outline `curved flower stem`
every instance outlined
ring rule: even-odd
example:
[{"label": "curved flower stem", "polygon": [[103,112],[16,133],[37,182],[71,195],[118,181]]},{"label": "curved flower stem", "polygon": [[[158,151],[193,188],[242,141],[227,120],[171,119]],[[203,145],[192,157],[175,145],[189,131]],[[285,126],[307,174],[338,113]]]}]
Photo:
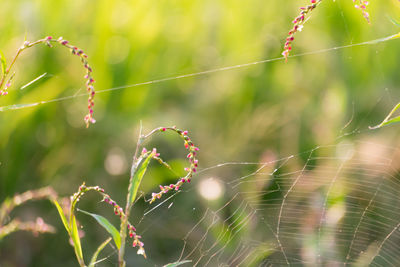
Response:
[{"label": "curved flower stem", "polygon": [[[93,85],[95,81],[91,76],[92,70],[87,60],[88,56],[80,49],[75,46],[70,45],[69,42],[61,37],[56,40],[49,36],[42,39],[32,42],[25,41],[21,47],[17,51],[9,66],[4,68],[5,69],[0,80],[0,96],[4,96],[8,94],[7,90],[11,85],[11,81],[14,75],[14,73],[10,75],[10,72],[15,63],[22,52],[27,49],[42,43],[48,45],[46,46],[52,47],[52,43],[57,43],[69,49],[73,55],[79,56],[82,63],[86,71],[85,79],[87,80],[86,85],[89,97],[88,98],[88,113],[84,119],[88,128],[91,123],[95,123],[95,119],[93,117],[93,111],[95,91]],[[6,64],[4,62],[4,67]]]},{"label": "curved flower stem", "polygon": [[[118,253],[118,257],[119,267],[125,267],[126,264],[124,260],[125,248],[125,242],[127,234],[127,228],[128,220],[132,206],[130,203],[130,199],[132,198],[132,193],[131,189],[133,182],[133,178],[135,174],[135,171],[131,171],[128,190],[126,205],[125,210],[125,215],[121,220],[120,232],[121,242],[121,246]],[[137,143],[136,150],[133,159],[132,165],[132,169],[137,170],[137,168],[140,163],[139,159],[138,158],[138,154],[140,146],[143,140],[142,133],[142,122],[140,126],[139,137]]]}]

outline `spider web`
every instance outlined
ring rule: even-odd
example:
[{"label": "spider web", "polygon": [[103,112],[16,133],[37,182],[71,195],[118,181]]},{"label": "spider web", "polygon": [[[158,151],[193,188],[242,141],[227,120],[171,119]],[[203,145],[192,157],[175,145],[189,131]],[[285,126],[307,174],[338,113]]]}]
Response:
[{"label": "spider web", "polygon": [[[337,144],[317,146],[311,150],[277,159],[258,162],[221,162],[199,170],[196,178],[191,185],[186,185],[181,191],[168,196],[141,212],[135,209],[136,214],[143,214],[135,218],[138,231],[143,237],[149,259],[145,260],[131,251],[126,253],[128,266],[134,262],[136,266],[160,266],[165,264],[166,254],[170,262],[188,260],[192,263],[183,266],[390,266],[400,266],[400,209],[398,164],[399,149],[377,142],[361,141],[342,141],[343,137],[359,134],[359,128],[340,137]],[[280,57],[154,80],[146,82],[98,90],[102,93],[197,76],[284,60]],[[324,53],[357,46],[372,45],[391,40],[393,35],[385,38],[354,44],[334,47],[291,56],[298,57]],[[31,103],[0,107],[0,111],[19,109],[86,96],[86,94],[75,94],[70,96]],[[204,181],[208,182],[208,186],[220,188],[220,192],[216,200],[207,200],[201,190]],[[112,252],[97,265],[117,266],[116,248],[112,248]]]},{"label": "spider web", "polygon": [[[134,222],[145,243],[148,259],[145,260],[131,252],[126,255],[128,265],[149,266],[161,266],[169,262],[190,260],[188,264],[181,266],[398,266],[400,262],[400,209],[398,193],[400,188],[398,157],[400,152],[397,147],[379,140],[371,141],[365,138],[373,132],[357,127],[349,132],[343,132],[353,124],[353,115],[344,126],[335,144],[321,145],[301,153],[258,162],[230,162],[222,160],[199,170],[194,182],[141,211],[141,205],[136,206]],[[115,247],[113,252],[98,265],[117,266]],[[204,186],[207,192],[219,188],[218,197],[213,200],[207,199]],[[361,44],[372,44],[389,40],[389,37]],[[181,76],[187,77],[209,73],[205,72]],[[336,50],[332,48],[312,53],[319,53]],[[211,71],[230,70],[230,67]],[[231,67],[239,68],[248,64]],[[257,64],[271,61],[258,61]]]},{"label": "spider web", "polygon": [[[163,242],[172,246],[180,244],[181,250],[171,257],[171,261],[191,260],[193,266],[347,266],[398,266],[400,259],[399,251],[400,247],[400,212],[398,192],[400,188],[398,173],[395,162],[399,154],[398,149],[371,142],[359,141],[354,143],[342,142],[333,145],[319,146],[307,152],[267,162],[253,162],[223,163],[200,171],[195,188],[201,186],[201,181],[210,180],[222,187],[225,193],[213,202],[203,202],[201,194],[193,193],[193,188],[184,193],[174,195],[157,205],[157,213],[149,209],[140,221],[139,228],[143,228],[143,235],[154,233],[164,233],[164,241],[150,239],[148,243]],[[222,177],[218,174],[225,168],[250,169],[255,170],[236,177]],[[149,254],[157,255],[157,248],[150,244]],[[192,200],[182,202],[181,197],[188,194],[192,196]],[[298,164],[305,155],[307,159],[302,167]],[[186,216],[179,215],[182,209],[187,209]]]}]

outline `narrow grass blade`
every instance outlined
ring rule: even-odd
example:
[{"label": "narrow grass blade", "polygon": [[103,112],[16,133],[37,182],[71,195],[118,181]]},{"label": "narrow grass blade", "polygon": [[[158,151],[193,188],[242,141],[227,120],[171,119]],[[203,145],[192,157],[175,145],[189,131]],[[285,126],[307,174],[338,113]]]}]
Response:
[{"label": "narrow grass blade", "polygon": [[388,19],[395,25],[399,27],[400,27],[400,23],[395,20],[395,19],[390,16],[387,16]]},{"label": "narrow grass blade", "polygon": [[378,125],[374,127],[370,127],[370,129],[375,129],[383,127],[391,124],[398,123],[400,122],[400,116],[396,117],[387,121],[385,121]]},{"label": "narrow grass blade", "polygon": [[80,259],[84,260],[83,259],[83,255],[81,245],[78,228],[77,227],[76,220],[75,216],[72,216],[72,233],[71,237],[73,240],[74,246]]},{"label": "narrow grass blade", "polygon": [[95,267],[95,266],[97,259],[97,258],[99,254],[104,248],[111,240],[112,239],[111,237],[109,238],[102,243],[97,249],[93,255],[90,262],[88,267]]},{"label": "narrow grass blade", "polygon": [[112,237],[118,249],[120,249],[121,243],[119,232],[106,218],[100,215],[87,212],[83,210],[78,209],[78,211],[79,211],[94,218]]},{"label": "narrow grass blade", "polygon": [[391,119],[390,119],[395,111],[397,111],[400,107],[400,103],[398,103],[391,111],[385,119],[378,125],[373,127],[368,127],[371,129],[376,129],[381,128],[381,127],[400,122],[400,116],[395,117]]},{"label": "narrow grass blade", "polygon": [[22,90],[26,88],[36,82],[41,79],[47,75],[46,71],[45,73],[44,73],[41,75],[37,77],[31,81],[27,83],[21,87],[20,86],[20,90]]},{"label": "narrow grass blade", "polygon": [[60,217],[66,230],[67,230],[67,231],[69,235],[70,231],[67,220],[61,207],[57,201],[56,200],[52,200],[53,203],[56,207],[58,211]]},{"label": "narrow grass blade", "polygon": [[175,267],[186,263],[190,263],[192,261],[190,260],[184,260],[186,261],[181,261],[173,263],[169,263],[169,264],[162,266],[165,267]]},{"label": "narrow grass blade", "polygon": [[6,70],[7,66],[6,60],[2,51],[0,49],[0,58],[2,71],[2,75],[5,75]]},{"label": "narrow grass blade", "polygon": [[132,168],[131,175],[132,176],[131,183],[133,183],[129,185],[130,192],[128,193],[130,194],[129,205],[131,205],[134,201],[136,197],[140,184],[149,164],[153,154],[149,154],[142,163],[138,166],[135,167],[137,168]]}]

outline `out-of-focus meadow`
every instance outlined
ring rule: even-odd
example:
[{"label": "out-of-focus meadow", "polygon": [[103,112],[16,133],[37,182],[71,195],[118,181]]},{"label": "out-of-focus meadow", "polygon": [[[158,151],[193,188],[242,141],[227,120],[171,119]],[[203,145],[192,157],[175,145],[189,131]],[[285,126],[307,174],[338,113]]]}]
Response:
[{"label": "out-of-focus meadow", "polygon": [[[255,162],[275,160],[323,145],[345,142],[367,141],[394,147],[399,142],[397,125],[371,132],[368,127],[379,123],[400,99],[398,91],[400,50],[398,40],[372,45],[352,47],[292,58],[285,64],[283,60],[202,75],[131,87],[129,85],[234,65],[280,57],[284,41],[300,6],[307,1],[254,0],[126,1],[49,1],[4,0],[0,4],[0,48],[9,61],[26,37],[30,42],[47,36],[62,37],[81,48],[88,54],[98,90],[120,87],[124,88],[96,94],[94,112],[97,123],[86,129],[83,118],[86,113],[87,97],[79,97],[0,113],[0,201],[16,193],[50,185],[62,196],[72,195],[84,180],[89,185],[100,185],[122,204],[125,200],[131,160],[134,150],[141,120],[145,132],[159,126],[176,126],[187,130],[200,150],[199,156],[200,169],[226,162]],[[400,30],[392,21],[400,18],[400,3],[396,0],[370,2],[371,22],[369,26],[351,0],[323,1],[295,39],[292,55],[367,41],[395,34]],[[14,82],[8,96],[0,98],[0,106],[32,103],[85,93],[84,72],[78,59],[62,48],[49,48],[44,45],[27,50],[16,64]],[[195,221],[205,213],[193,214],[192,205],[203,211],[219,206],[202,199],[196,189],[201,179],[208,178],[200,173],[190,185],[186,185],[173,203],[175,217],[148,215],[138,228],[142,232],[149,258],[146,262],[132,247],[127,250],[128,266],[150,266],[166,264],[179,258],[183,243],[173,235],[185,236],[191,228],[189,221]],[[55,209],[46,200],[19,208],[12,214],[26,220],[39,216],[57,228],[57,233],[37,236],[24,232],[13,234],[0,241],[0,266],[76,266],[74,253]],[[146,194],[156,190],[159,184],[169,184],[182,173],[185,162],[185,152],[180,139],[171,134],[151,139],[147,148],[157,147],[164,159],[171,163],[174,173],[153,163],[143,181],[141,190]],[[107,235],[93,220],[82,215],[84,250],[91,254]],[[96,195],[90,195],[80,203],[81,208],[102,214],[118,225],[117,221]],[[255,170],[257,166],[216,169],[212,175],[218,175],[225,182]],[[288,164],[286,172],[304,167],[308,156],[299,155]],[[134,209],[135,223],[140,220],[148,204],[139,201]],[[21,90],[22,86],[45,72],[44,78]],[[102,266],[115,266],[115,255],[111,255]]]}]

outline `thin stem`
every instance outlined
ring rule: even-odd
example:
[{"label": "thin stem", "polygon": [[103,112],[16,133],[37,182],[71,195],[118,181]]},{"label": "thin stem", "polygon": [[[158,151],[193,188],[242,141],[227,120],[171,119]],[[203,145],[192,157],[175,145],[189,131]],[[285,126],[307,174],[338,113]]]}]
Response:
[{"label": "thin stem", "polygon": [[40,43],[46,42],[46,39],[44,38],[28,44],[25,44],[18,49],[16,54],[13,59],[11,63],[5,71],[5,72],[0,81],[0,89],[1,89],[8,75],[11,70],[17,59],[21,53],[23,51],[26,49],[31,47]]},{"label": "thin stem", "polygon": [[84,76],[87,81],[86,86],[88,93],[88,113],[84,118],[87,128],[90,123],[95,123],[95,119],[93,117],[93,112],[94,100],[95,92],[93,84],[95,81],[91,75],[92,69],[89,65],[87,58],[88,56],[80,49],[74,46],[70,45],[68,41],[65,40],[61,37],[56,40],[49,36],[48,37],[32,42],[25,41],[22,46],[18,49],[16,54],[10,64],[6,69],[2,75],[0,82],[0,97],[8,94],[7,90],[11,85],[11,81],[14,74],[9,75],[11,70],[18,58],[22,51],[39,44],[43,43],[52,48],[52,43],[57,43],[71,50],[72,54],[80,57],[82,65],[86,70],[86,75]]},{"label": "thin stem", "polygon": [[142,121],[140,121],[140,126],[139,135],[136,147],[135,153],[133,158],[133,162],[132,164],[137,160],[137,156],[139,151],[140,146],[143,141],[142,132],[143,130]]},{"label": "thin stem", "polygon": [[[77,194],[75,194],[71,200],[71,204],[69,218],[69,227],[72,234],[73,228],[73,224],[74,212],[76,204],[79,199],[83,194],[83,193],[80,189]],[[74,241],[74,251],[76,255],[78,261],[81,267],[86,267],[86,266],[83,259],[80,256],[76,245]],[[70,238],[73,240],[74,240],[72,237]],[[79,236],[78,237],[79,239]]]},{"label": "thin stem", "polygon": [[[127,228],[128,220],[130,213],[132,205],[130,204],[131,194],[132,179],[133,179],[135,172],[136,171],[132,172],[131,173],[129,183],[127,198],[125,210],[125,216],[122,218],[121,223],[120,229],[121,245],[118,255],[118,259],[119,265],[120,267],[124,267],[126,264],[124,260],[125,246],[125,242],[127,234]],[[132,164],[132,168],[136,169],[139,162],[138,157],[139,150],[143,140],[142,131],[143,129],[142,125],[142,121],[140,121],[140,126],[139,135],[136,147],[136,150],[133,159]]]}]

